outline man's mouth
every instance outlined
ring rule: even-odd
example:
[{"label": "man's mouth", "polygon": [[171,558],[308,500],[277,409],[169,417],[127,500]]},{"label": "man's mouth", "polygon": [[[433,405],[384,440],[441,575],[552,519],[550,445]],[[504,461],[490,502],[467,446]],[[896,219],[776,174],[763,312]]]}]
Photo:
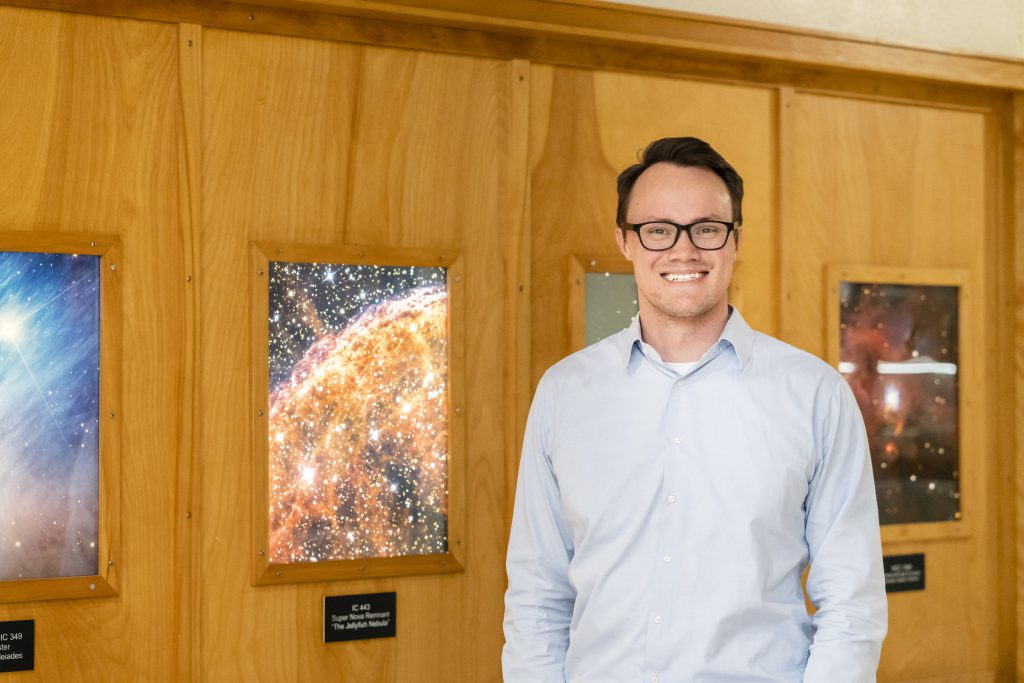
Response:
[{"label": "man's mouth", "polygon": [[701,272],[685,273],[666,273],[662,275],[663,278],[671,282],[687,282],[699,280],[704,278],[708,275],[708,271],[699,271]]}]

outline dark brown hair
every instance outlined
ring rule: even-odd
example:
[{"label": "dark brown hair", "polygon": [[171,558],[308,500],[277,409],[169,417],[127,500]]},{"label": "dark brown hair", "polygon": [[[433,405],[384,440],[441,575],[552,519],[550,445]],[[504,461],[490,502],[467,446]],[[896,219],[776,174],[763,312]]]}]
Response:
[{"label": "dark brown hair", "polygon": [[705,141],[692,137],[661,138],[652,142],[642,152],[639,163],[630,166],[621,172],[617,179],[618,201],[616,223],[621,227],[627,222],[625,217],[632,190],[639,176],[646,170],[655,164],[664,162],[684,167],[699,167],[712,171],[722,179],[731,197],[733,221],[737,226],[742,225],[742,216],[743,180],[733,167]]}]

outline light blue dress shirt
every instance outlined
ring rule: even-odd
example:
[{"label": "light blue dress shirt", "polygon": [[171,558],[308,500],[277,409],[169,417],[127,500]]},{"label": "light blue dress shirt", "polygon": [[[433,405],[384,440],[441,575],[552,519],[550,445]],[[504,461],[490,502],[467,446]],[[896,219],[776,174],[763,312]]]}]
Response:
[{"label": "light blue dress shirt", "polygon": [[[865,431],[856,401],[843,378],[819,359],[751,329],[732,308],[722,336],[684,377],[674,372],[641,337],[638,317],[627,329],[564,359],[546,372],[536,391],[525,434],[508,554],[503,669],[506,683],[581,682],[650,683],[873,682],[887,622],[878,517]],[[800,577],[809,562],[808,594],[818,609],[813,618],[807,615]]]}]

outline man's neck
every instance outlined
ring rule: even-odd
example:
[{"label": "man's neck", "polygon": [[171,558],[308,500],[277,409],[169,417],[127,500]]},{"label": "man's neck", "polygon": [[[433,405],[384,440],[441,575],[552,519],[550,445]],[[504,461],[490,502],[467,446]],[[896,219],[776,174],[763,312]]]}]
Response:
[{"label": "man's neck", "polygon": [[662,315],[657,312],[641,310],[640,315],[642,339],[659,353],[663,361],[673,363],[697,362],[707,349],[718,340],[724,329],[729,317],[728,306],[718,307],[699,318],[678,319]]}]

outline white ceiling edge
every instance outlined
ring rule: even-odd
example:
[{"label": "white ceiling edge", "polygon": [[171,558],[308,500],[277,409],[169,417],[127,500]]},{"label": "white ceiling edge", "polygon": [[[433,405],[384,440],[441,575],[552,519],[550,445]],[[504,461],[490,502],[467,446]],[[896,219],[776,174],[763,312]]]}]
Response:
[{"label": "white ceiling edge", "polygon": [[1020,0],[745,0],[614,0],[618,3],[772,24],[839,34],[868,41],[948,52],[983,55],[1024,60],[1024,1]]}]

